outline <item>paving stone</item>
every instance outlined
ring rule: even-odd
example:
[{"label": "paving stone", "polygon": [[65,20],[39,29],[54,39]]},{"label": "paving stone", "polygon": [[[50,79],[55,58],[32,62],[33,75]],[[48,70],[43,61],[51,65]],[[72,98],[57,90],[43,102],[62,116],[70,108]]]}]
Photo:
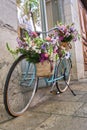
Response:
[{"label": "paving stone", "polygon": [[[81,118],[75,117],[65,116],[61,116],[61,117],[57,115],[53,115],[50,117],[45,121],[41,124],[40,123],[40,127],[39,125],[35,130],[86,130],[87,128],[87,118]],[[27,130],[29,130],[28,128]]]},{"label": "paving stone", "polygon": [[83,94],[78,100],[78,101],[86,103],[85,102],[87,103],[87,94]]},{"label": "paving stone", "polygon": [[82,96],[83,95],[77,95],[77,93],[75,97],[72,93],[65,94],[67,93],[65,92],[66,93],[62,93],[58,95],[52,95],[50,98],[50,100],[54,100],[55,102],[55,100],[60,101],[68,101],[75,102],[79,100]]},{"label": "paving stone", "polygon": [[86,117],[87,117],[87,103],[85,103],[84,105],[83,103],[83,107],[82,105],[79,110],[77,110],[74,114],[75,116]]},{"label": "paving stone", "polygon": [[51,99],[49,98],[52,96],[53,96],[50,92],[50,87],[45,87],[47,88],[39,88],[33,99],[32,104],[31,102],[31,106],[35,106],[39,104],[40,103],[44,102]]},{"label": "paving stone", "polygon": [[76,84],[77,83],[73,84],[72,83],[71,87],[75,92],[77,95],[78,96],[73,96],[69,89],[65,92],[61,94],[57,95],[52,95],[54,94],[50,93],[50,87],[40,88],[37,92],[32,103],[31,102],[31,106],[22,116],[15,118],[13,118],[6,113],[3,103],[0,104],[0,130],[86,130],[87,128],[87,101],[86,103],[87,97],[87,87],[86,89],[87,84],[86,83]]},{"label": "paving stone", "polygon": [[57,102],[53,101],[55,102],[51,101],[46,101],[48,102],[45,102],[39,106],[35,108],[34,107],[34,111],[39,112],[51,113],[65,115],[73,115],[75,111],[76,111],[84,104],[81,102]]},{"label": "paving stone", "polygon": [[35,96],[32,103],[31,102],[31,106],[35,106],[37,103],[37,105],[42,102],[45,102],[47,100],[53,100],[56,101],[54,100],[61,101],[78,101],[82,96],[82,94],[77,94],[75,91],[76,95],[75,97],[72,93],[71,93],[69,89],[65,92],[60,94],[55,95],[55,94],[50,93],[51,88],[49,87],[45,88],[40,88],[42,89],[39,88],[36,94],[35,95]]},{"label": "paving stone", "polygon": [[13,118],[13,117],[10,116],[6,111],[3,104],[0,104],[0,123],[7,121]]},{"label": "paving stone", "polygon": [[71,85],[72,90],[78,95],[80,95],[87,94],[87,86],[86,88],[87,84],[87,83],[81,83],[77,82],[79,83],[75,83]]},{"label": "paving stone", "polygon": [[71,87],[73,90],[77,90],[87,92],[87,88],[86,85],[87,83],[82,83],[76,82],[78,83],[73,83],[71,86]]},{"label": "paving stone", "polygon": [[3,103],[3,95],[1,91],[0,92],[0,104]]},{"label": "paving stone", "polygon": [[29,112],[27,111],[24,115],[9,121],[10,122],[3,123],[5,124],[0,124],[0,128],[6,130],[34,130],[36,127],[37,126],[39,125],[50,117],[50,114],[40,113]]}]

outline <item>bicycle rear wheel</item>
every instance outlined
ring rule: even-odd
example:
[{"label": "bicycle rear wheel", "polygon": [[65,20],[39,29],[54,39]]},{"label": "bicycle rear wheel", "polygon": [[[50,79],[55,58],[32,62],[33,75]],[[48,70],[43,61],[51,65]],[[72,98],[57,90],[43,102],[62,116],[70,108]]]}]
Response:
[{"label": "bicycle rear wheel", "polygon": [[21,56],[14,62],[9,71],[6,79],[4,90],[4,101],[5,107],[7,111],[10,115],[14,116],[14,117],[22,115],[27,109],[29,106],[33,98],[36,91],[37,83],[37,79],[35,75],[35,68],[34,64],[30,63],[27,61],[26,60],[26,56],[23,55]]},{"label": "bicycle rear wheel", "polygon": [[61,92],[61,93],[66,91],[68,87],[68,86],[70,83],[71,71],[72,65],[70,57],[69,59],[64,58],[62,59],[61,59],[58,65],[57,69],[57,73],[56,77],[60,78],[59,79],[56,83],[56,86],[59,92]]}]

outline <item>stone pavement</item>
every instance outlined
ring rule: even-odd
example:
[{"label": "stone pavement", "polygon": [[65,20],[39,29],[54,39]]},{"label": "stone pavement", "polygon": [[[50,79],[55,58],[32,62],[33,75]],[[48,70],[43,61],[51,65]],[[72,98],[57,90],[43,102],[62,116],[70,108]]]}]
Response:
[{"label": "stone pavement", "polygon": [[22,116],[15,118],[13,118],[6,113],[4,107],[5,106],[1,103],[2,101],[2,99],[0,100],[0,130],[87,130],[87,80],[81,81],[75,81],[71,83],[71,87],[74,91],[76,94],[76,96],[73,96],[69,89],[67,91],[63,93],[58,95],[54,95],[50,93],[50,88],[48,87],[43,88],[39,89],[31,105],[33,106],[27,110]]}]

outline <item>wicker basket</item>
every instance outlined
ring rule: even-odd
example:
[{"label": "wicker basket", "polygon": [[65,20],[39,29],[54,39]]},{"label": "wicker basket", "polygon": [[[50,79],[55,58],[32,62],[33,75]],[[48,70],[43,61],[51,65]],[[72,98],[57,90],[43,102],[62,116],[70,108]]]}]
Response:
[{"label": "wicker basket", "polygon": [[60,46],[65,48],[67,51],[72,48],[72,45],[71,44],[66,42],[62,42],[60,45]]},{"label": "wicker basket", "polygon": [[51,63],[48,61],[43,61],[45,62],[40,62],[36,64],[36,75],[39,77],[50,77],[52,74]]}]

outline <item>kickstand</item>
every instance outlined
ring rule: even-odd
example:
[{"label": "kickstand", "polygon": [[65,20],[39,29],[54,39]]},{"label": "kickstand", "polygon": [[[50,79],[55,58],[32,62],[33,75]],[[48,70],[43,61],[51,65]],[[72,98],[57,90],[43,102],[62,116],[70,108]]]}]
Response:
[{"label": "kickstand", "polygon": [[73,95],[76,96],[75,92],[70,88],[69,84],[67,84],[66,80],[65,82],[66,84]]},{"label": "kickstand", "polygon": [[64,80],[69,89],[74,96],[76,96],[76,95],[72,89],[71,89],[69,85],[66,81],[66,80],[65,76],[66,78],[65,73],[66,69],[65,67],[64,74]]}]

